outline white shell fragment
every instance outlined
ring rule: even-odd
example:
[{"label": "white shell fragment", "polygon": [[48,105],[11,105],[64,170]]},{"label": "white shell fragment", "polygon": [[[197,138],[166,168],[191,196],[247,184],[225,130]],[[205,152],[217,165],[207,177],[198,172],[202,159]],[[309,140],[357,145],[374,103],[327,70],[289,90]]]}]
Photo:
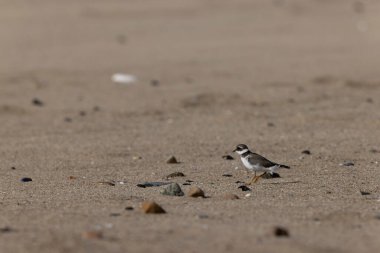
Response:
[{"label": "white shell fragment", "polygon": [[136,76],[129,74],[120,73],[116,73],[112,75],[111,80],[116,83],[129,84],[136,82],[137,80]]}]

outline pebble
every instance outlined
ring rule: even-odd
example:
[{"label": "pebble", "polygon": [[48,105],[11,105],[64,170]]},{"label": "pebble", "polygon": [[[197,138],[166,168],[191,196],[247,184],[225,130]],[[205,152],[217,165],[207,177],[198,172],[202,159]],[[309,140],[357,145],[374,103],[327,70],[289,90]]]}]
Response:
[{"label": "pebble", "polygon": [[274,235],[277,237],[289,237],[289,233],[287,229],[283,227],[275,227],[274,230]]},{"label": "pebble", "polygon": [[278,173],[272,172],[274,173],[265,173],[261,178],[265,179],[280,178],[280,175]]},{"label": "pebble", "polygon": [[160,82],[158,81],[160,80],[154,79],[153,80],[152,79],[150,83],[151,85],[152,86],[159,86]]},{"label": "pebble", "polygon": [[0,228],[0,233],[8,233],[13,231],[13,229],[7,226],[3,227]]},{"label": "pebble", "polygon": [[246,197],[250,197],[251,195],[251,193],[248,193],[244,196]]},{"label": "pebble", "polygon": [[99,184],[104,185],[115,186],[116,185],[115,182],[109,181],[100,181],[96,183]]},{"label": "pebble", "polygon": [[237,188],[240,189],[243,191],[250,191],[252,190],[248,187],[244,185],[240,186]]},{"label": "pebble", "polygon": [[366,195],[370,195],[371,193],[370,192],[362,191],[360,190],[361,195],[366,196]]},{"label": "pebble", "polygon": [[236,195],[231,193],[227,193],[229,194],[225,194],[223,197],[223,199],[228,200],[236,200],[240,198]]},{"label": "pebble", "polygon": [[226,160],[234,160],[234,158],[230,155],[223,155],[222,158]]},{"label": "pebble", "polygon": [[161,194],[171,196],[184,196],[184,194],[182,190],[178,184],[177,183],[173,183],[165,187],[161,192]]},{"label": "pebble", "polygon": [[226,177],[232,177],[234,175],[228,174],[224,174],[221,176]]},{"label": "pebble", "polygon": [[120,73],[116,73],[111,76],[111,80],[116,83],[126,84],[130,84],[136,82],[137,80],[136,76],[130,74]]},{"label": "pebble", "polygon": [[77,179],[77,177],[73,176],[69,176],[68,179],[73,180]]},{"label": "pebble", "polygon": [[25,177],[21,179],[21,182],[31,182],[32,180],[32,179],[28,177]]},{"label": "pebble", "polygon": [[14,167],[11,167],[12,170],[16,170],[16,167],[12,166]]},{"label": "pebble", "polygon": [[350,166],[354,166],[354,162],[350,161],[343,161],[345,162],[338,164],[341,166],[346,166],[346,167]]},{"label": "pebble", "polygon": [[186,182],[181,185],[191,185],[191,183]]},{"label": "pebble", "polygon": [[141,206],[144,213],[149,214],[162,214],[167,212],[160,206],[156,203],[152,201],[144,201]]},{"label": "pebble", "polygon": [[151,187],[157,187],[165,185],[172,184],[169,182],[146,182],[142,184],[137,184],[137,186],[142,188]]},{"label": "pebble", "polygon": [[43,106],[44,104],[42,101],[37,98],[35,98],[32,100],[32,104],[36,106]]},{"label": "pebble", "polygon": [[380,153],[380,151],[374,148],[373,148],[369,150],[371,151],[369,152],[374,153]]},{"label": "pebble", "polygon": [[267,125],[269,127],[274,127],[276,125],[274,123],[270,122],[268,122]]},{"label": "pebble", "polygon": [[176,158],[177,157],[171,156],[167,161],[166,163],[171,164],[178,164],[179,163]]},{"label": "pebble", "polygon": [[82,233],[82,238],[87,239],[102,239],[103,237],[103,233],[100,231],[86,231]]},{"label": "pebble", "polygon": [[198,187],[195,186],[191,188],[188,193],[188,196],[193,197],[203,197],[204,199],[205,195],[205,194],[203,190]]},{"label": "pebble", "polygon": [[130,206],[128,206],[124,208],[126,209],[124,210],[130,211],[134,210],[134,207]]},{"label": "pebble", "polygon": [[181,172],[176,172],[172,173],[166,176],[167,179],[177,177],[185,177],[185,174]]},{"label": "pebble", "polygon": [[311,155],[311,151],[309,150],[304,150],[301,152],[302,154]]}]

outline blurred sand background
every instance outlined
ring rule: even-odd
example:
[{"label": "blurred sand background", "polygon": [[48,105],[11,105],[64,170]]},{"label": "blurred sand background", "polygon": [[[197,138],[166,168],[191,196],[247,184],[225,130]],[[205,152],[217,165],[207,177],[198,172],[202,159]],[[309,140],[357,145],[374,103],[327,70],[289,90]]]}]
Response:
[{"label": "blurred sand background", "polygon": [[[378,252],[380,248],[380,164],[380,14],[380,1],[320,0],[229,1],[225,0],[106,0],[0,0],[0,174],[0,252],[320,252]],[[228,161],[221,158],[240,143],[246,143],[255,151],[275,161],[290,165],[293,169],[280,172],[282,178],[259,181],[250,192],[242,192],[235,182],[249,179],[238,159]],[[186,193],[190,186],[182,185],[187,179],[202,188],[210,198],[200,199],[160,195],[161,187],[139,188],[136,184],[148,181],[163,181],[163,177],[174,171],[182,171],[187,177],[170,180],[180,184]],[[168,212],[162,215],[149,215],[141,213],[140,204],[145,199],[154,200]],[[135,75],[139,81],[132,84],[119,84],[111,81],[112,74],[120,72]],[[275,226],[284,226],[291,234],[286,239],[273,236]],[[103,238],[83,238],[85,231],[101,231]],[[165,162],[173,154],[182,163],[173,165]],[[222,199],[227,192],[239,195],[239,200]],[[96,183],[107,180],[124,181],[113,186]],[[356,165],[350,167],[338,166],[347,159]],[[32,105],[35,98],[43,102],[43,106]],[[19,180],[28,176],[34,181],[25,183]],[[304,149],[309,149],[312,155],[301,155]],[[135,207],[132,211],[123,210],[128,206]],[[226,172],[233,177],[222,177]]]}]

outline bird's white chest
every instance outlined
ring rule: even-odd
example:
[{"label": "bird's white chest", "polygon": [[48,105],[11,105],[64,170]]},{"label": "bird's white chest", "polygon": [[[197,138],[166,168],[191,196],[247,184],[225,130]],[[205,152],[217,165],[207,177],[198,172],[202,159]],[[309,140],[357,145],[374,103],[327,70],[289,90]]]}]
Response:
[{"label": "bird's white chest", "polygon": [[250,163],[249,162],[247,158],[241,157],[241,160],[243,164],[246,168],[251,170],[256,169],[258,169],[257,166],[254,165]]}]

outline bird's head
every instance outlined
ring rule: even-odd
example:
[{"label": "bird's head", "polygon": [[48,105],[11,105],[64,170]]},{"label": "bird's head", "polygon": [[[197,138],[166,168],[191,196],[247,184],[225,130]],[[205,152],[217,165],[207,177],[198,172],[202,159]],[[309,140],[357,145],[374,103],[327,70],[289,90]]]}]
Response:
[{"label": "bird's head", "polygon": [[240,155],[244,154],[245,152],[249,151],[248,146],[244,144],[240,144],[236,146],[235,150],[232,151],[235,152],[239,154]]}]

